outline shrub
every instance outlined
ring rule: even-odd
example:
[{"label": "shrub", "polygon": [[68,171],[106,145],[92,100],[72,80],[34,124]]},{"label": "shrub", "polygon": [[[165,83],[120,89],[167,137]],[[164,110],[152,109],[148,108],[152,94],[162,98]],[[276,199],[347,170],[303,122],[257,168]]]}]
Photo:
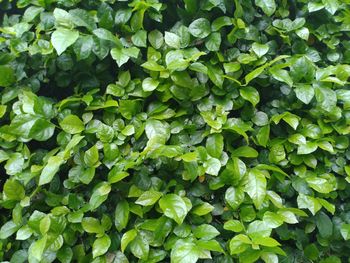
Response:
[{"label": "shrub", "polygon": [[349,78],[350,74],[350,0],[169,0],[165,1],[151,0],[0,0],[0,83],[1,91],[0,122],[1,200],[0,260],[14,262],[170,262],[177,263],[208,262],[312,262],[335,263],[345,262],[350,256],[350,210],[349,199],[350,168],[349,164],[350,104]]}]

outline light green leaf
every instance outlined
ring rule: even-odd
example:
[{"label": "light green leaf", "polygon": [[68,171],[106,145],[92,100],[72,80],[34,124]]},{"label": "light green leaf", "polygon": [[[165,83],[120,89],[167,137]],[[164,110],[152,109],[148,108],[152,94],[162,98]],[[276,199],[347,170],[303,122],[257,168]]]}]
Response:
[{"label": "light green leaf", "polygon": [[206,37],[210,34],[211,30],[210,22],[205,18],[199,18],[191,23],[189,26],[189,32],[195,37],[200,38],[204,38]]},{"label": "light green leaf", "polygon": [[187,206],[184,200],[179,196],[175,194],[168,194],[164,196],[159,200],[159,205],[165,216],[170,217],[168,218],[174,219],[174,221],[180,225],[181,224],[182,224],[186,216],[189,211]]},{"label": "light green leaf", "polygon": [[215,176],[217,176],[221,168],[221,163],[219,159],[215,158],[208,158],[208,160],[204,162],[203,166],[205,169],[206,173]]},{"label": "light green leaf", "polygon": [[132,229],[124,233],[121,239],[121,251],[124,252],[129,243],[135,239],[137,235],[137,231],[134,229]]},{"label": "light green leaf", "polygon": [[96,146],[97,145],[94,145],[84,153],[84,161],[87,166],[91,167],[95,166],[99,159],[99,155],[98,150]]},{"label": "light green leaf", "polygon": [[248,174],[248,180],[246,185],[245,186],[245,190],[250,197],[251,197],[256,208],[259,209],[261,206],[265,198],[266,194],[266,188],[267,184],[265,176],[260,170],[256,169],[252,169]]},{"label": "light green leaf", "polygon": [[255,4],[262,9],[265,14],[269,16],[271,16],[276,10],[276,5],[275,0],[255,0]]},{"label": "light green leaf", "polygon": [[314,96],[314,88],[310,85],[297,85],[297,86],[294,91],[295,91],[296,95],[297,98],[301,101],[306,104],[309,104],[313,98]]},{"label": "light green leaf", "polygon": [[79,133],[83,131],[85,127],[84,128],[84,123],[80,120],[78,116],[74,115],[69,115],[65,117],[60,123],[61,128],[66,132],[70,134],[75,134]]},{"label": "light green leaf", "polygon": [[207,224],[202,224],[194,229],[193,232],[194,236],[197,238],[205,240],[209,240],[214,238],[220,234],[220,233],[214,226]]},{"label": "light green leaf", "polygon": [[236,210],[244,200],[245,194],[242,188],[238,188],[230,187],[226,190],[225,196],[225,200],[233,210]]},{"label": "light green leaf", "polygon": [[85,232],[86,231],[88,233],[93,233],[100,234],[104,232],[104,228],[101,225],[98,219],[91,217],[84,217],[81,222],[81,225]]},{"label": "light green leaf", "polygon": [[60,156],[51,156],[48,160],[47,164],[45,166],[40,175],[39,181],[39,185],[43,185],[51,182],[53,178],[58,171],[60,166],[64,163],[64,159]]},{"label": "light green leaf", "polygon": [[325,8],[330,14],[334,15],[338,9],[340,4],[339,4],[338,0],[322,0],[323,4],[324,4]]},{"label": "light green leaf", "polygon": [[44,253],[47,241],[47,235],[44,235],[42,238],[32,243],[31,244],[28,250],[29,259],[30,258],[32,258],[37,260],[40,261],[42,260],[43,253]]},{"label": "light green leaf", "polygon": [[209,35],[209,36],[206,40],[205,44],[206,48],[210,51],[218,51],[220,49],[221,41],[221,34],[218,32],[214,32]]},{"label": "light green leaf", "polygon": [[256,158],[258,156],[258,152],[253,148],[249,146],[241,146],[233,151],[231,156],[234,157],[239,157],[252,158]]},{"label": "light green leaf", "polygon": [[0,230],[0,239],[6,239],[15,233],[15,232],[21,227],[17,225],[11,220],[2,225],[2,226]]},{"label": "light green leaf", "polygon": [[224,140],[222,135],[215,133],[217,134],[213,134],[208,137],[206,143],[206,147],[208,154],[215,158],[220,158],[220,157],[222,154],[224,146]]},{"label": "light green leaf", "polygon": [[172,248],[170,258],[171,256],[171,262],[178,263],[196,263],[199,257],[199,253],[198,253],[196,244],[188,241],[184,241],[180,239],[178,242],[176,242],[174,247]]},{"label": "light green leaf", "polygon": [[344,222],[341,227],[340,232],[342,236],[344,239],[345,240],[349,240],[350,238],[350,224],[345,224]]},{"label": "light green leaf", "polygon": [[279,81],[284,82],[291,87],[293,85],[293,81],[289,74],[287,70],[281,69],[277,67],[275,68],[270,68],[269,71],[271,73],[272,77]]},{"label": "light green leaf", "polygon": [[316,143],[314,142],[307,142],[304,144],[302,144],[298,146],[298,148],[297,153],[300,154],[309,154],[317,150],[318,147]]},{"label": "light green leaf", "polygon": [[75,30],[72,30],[63,28],[59,28],[52,34],[51,41],[53,46],[56,50],[58,55],[61,55],[65,50],[76,42],[79,36],[79,32]]},{"label": "light green leaf", "polygon": [[144,30],[138,30],[131,38],[131,39],[135,46],[142,47],[147,47],[147,32]]},{"label": "light green leaf", "polygon": [[150,91],[148,92],[155,90],[159,84],[159,81],[155,80],[155,79],[148,77],[149,78],[145,78],[142,83],[142,87],[144,91]]},{"label": "light green leaf", "polygon": [[150,191],[146,191],[143,193],[141,195],[135,202],[137,204],[144,206],[150,206],[156,203],[163,194],[160,192],[152,190],[148,190]]},{"label": "light green leaf", "polygon": [[254,88],[249,86],[240,89],[240,94],[242,97],[244,99],[250,102],[251,102],[254,107],[258,104],[260,100],[260,96],[258,91]]},{"label": "light green leaf", "polygon": [[175,49],[180,49],[181,45],[180,47],[180,37],[177,35],[171,32],[166,31],[165,34],[165,43],[170,47],[171,47]]},{"label": "light green leaf", "polygon": [[25,191],[22,185],[22,184],[15,180],[13,180],[7,179],[3,187],[3,192],[8,200],[16,200],[18,201],[24,198],[25,196]]},{"label": "light green leaf", "polygon": [[240,234],[238,235],[237,235],[231,239],[229,244],[230,252],[231,255],[239,254],[245,251],[250,247],[251,241],[246,235]]},{"label": "light green leaf", "polygon": [[298,207],[302,209],[309,209],[312,214],[315,215],[322,207],[322,205],[320,203],[316,198],[302,194],[300,193],[297,199]]},{"label": "light green leaf", "polygon": [[226,222],[225,221],[223,228],[226,230],[228,230],[236,232],[240,232],[244,230],[244,226],[240,221],[236,220],[230,220]]},{"label": "light green leaf", "polygon": [[269,46],[265,44],[260,44],[256,42],[254,42],[252,46],[252,49],[257,56],[260,57],[264,56],[269,50]]},{"label": "light green leaf", "polygon": [[127,225],[129,221],[129,216],[130,210],[128,202],[125,200],[121,200],[123,201],[118,202],[115,212],[115,218],[114,222],[116,227],[119,232],[123,230]]},{"label": "light green leaf", "polygon": [[99,256],[104,255],[108,250],[111,244],[111,240],[109,236],[107,235],[103,235],[105,236],[96,239],[93,244],[92,249],[93,258],[95,258]]}]

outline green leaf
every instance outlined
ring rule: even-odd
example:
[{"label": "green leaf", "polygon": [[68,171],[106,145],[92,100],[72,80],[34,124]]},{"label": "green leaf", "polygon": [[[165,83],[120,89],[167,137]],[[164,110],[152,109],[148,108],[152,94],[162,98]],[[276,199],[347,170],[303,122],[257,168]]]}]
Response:
[{"label": "green leaf", "polygon": [[221,41],[221,34],[217,32],[214,32],[210,34],[205,43],[206,48],[210,51],[218,51],[220,49]]},{"label": "green leaf", "polygon": [[15,233],[15,232],[21,227],[17,225],[11,220],[2,225],[1,229],[0,230],[0,239],[6,239]]},{"label": "green leaf", "polygon": [[152,190],[148,190],[150,191],[146,191],[143,193],[141,195],[135,202],[137,204],[144,206],[150,206],[154,204],[161,198],[163,194],[160,192]]},{"label": "green leaf", "polygon": [[173,48],[176,49],[180,49],[180,37],[177,35],[171,32],[166,31],[165,34],[165,38],[164,36],[165,42],[168,46]]},{"label": "green leaf", "polygon": [[121,239],[121,251],[124,252],[129,243],[135,239],[137,235],[137,231],[134,229],[132,229],[124,233]]},{"label": "green leaf", "polygon": [[293,81],[288,72],[289,71],[283,70],[285,69],[280,69],[276,67],[277,68],[270,68],[269,71],[271,73],[272,77],[279,81],[284,82],[291,87],[293,85]]},{"label": "green leaf", "polygon": [[194,37],[199,38],[204,38],[208,36],[210,34],[211,30],[210,22],[205,18],[199,18],[191,23],[189,26],[189,31]]},{"label": "green leaf", "polygon": [[248,174],[248,181],[246,185],[245,186],[245,190],[247,193],[251,198],[256,208],[259,209],[261,206],[265,198],[266,194],[266,188],[267,184],[266,179],[264,173],[263,173],[257,169],[252,169]]},{"label": "green leaf", "polygon": [[142,47],[147,47],[147,32],[144,30],[138,30],[131,38],[131,39],[135,46]]},{"label": "green leaf", "polygon": [[65,117],[60,123],[61,128],[66,132],[70,134],[74,134],[81,133],[84,129],[84,123],[80,120],[78,116],[74,115],[69,115]]},{"label": "green leaf", "polygon": [[95,20],[94,22],[93,16],[90,15],[86,10],[80,9],[72,9],[74,10],[70,10],[69,12],[71,19],[71,20],[76,26],[80,27],[84,27],[91,31],[95,29],[96,27]]},{"label": "green leaf", "polygon": [[182,224],[189,210],[184,200],[179,196],[175,194],[168,194],[164,196],[159,200],[159,205],[164,215],[172,219],[177,223],[180,225],[181,224]]},{"label": "green leaf", "polygon": [[204,168],[206,173],[211,175],[216,176],[218,175],[221,168],[221,163],[219,159],[215,158],[209,158],[203,165]]},{"label": "green leaf", "polygon": [[276,163],[276,164],[286,159],[286,154],[283,145],[279,144],[276,144],[271,147],[269,155],[269,161],[272,163]]},{"label": "green leaf", "polygon": [[104,40],[109,41],[116,44],[120,49],[122,46],[119,39],[108,30],[107,30],[103,28],[98,28],[94,30],[93,29],[93,34],[99,38],[100,39]]},{"label": "green leaf", "polygon": [[171,256],[171,262],[182,263],[196,263],[199,257],[199,253],[198,253],[196,244],[189,241],[183,240],[182,241],[181,239],[176,242],[174,247],[172,248],[170,258]]},{"label": "green leaf", "polygon": [[231,255],[239,254],[245,251],[250,247],[251,241],[246,235],[240,234],[231,239],[229,244],[230,252]]},{"label": "green leaf", "polygon": [[12,200],[22,200],[25,196],[25,191],[22,185],[17,181],[8,179],[5,183],[3,188],[3,192],[6,196],[7,199]]},{"label": "green leaf", "polygon": [[270,237],[260,237],[256,239],[253,239],[253,242],[256,244],[268,247],[274,247],[282,245],[277,241],[274,239]]},{"label": "green leaf", "polygon": [[149,31],[148,37],[149,41],[154,48],[157,49],[158,49],[163,45],[164,41],[163,34],[158,30],[154,30],[150,32]]},{"label": "green leaf", "polygon": [[42,238],[32,243],[31,244],[28,250],[28,257],[36,260],[41,261],[44,253],[47,241],[47,235],[44,235]]},{"label": "green leaf", "polygon": [[337,101],[336,92],[329,88],[317,87],[315,90],[315,96],[317,101],[321,108],[329,112],[333,110],[333,109],[336,105]]},{"label": "green leaf", "polygon": [[321,236],[321,237],[326,238],[328,238],[332,236],[333,232],[333,224],[331,220],[325,213],[321,212],[317,214],[316,219],[316,225]]},{"label": "green leaf", "polygon": [[304,144],[302,144],[298,146],[298,148],[297,153],[300,154],[309,154],[317,150],[318,147],[316,143],[312,142],[307,142]]},{"label": "green leaf", "polygon": [[99,234],[104,232],[104,228],[101,225],[99,221],[99,220],[96,219],[91,217],[86,217],[82,219],[81,224],[81,225],[86,232],[89,233],[94,233]]},{"label": "green leaf", "polygon": [[338,0],[322,0],[322,2],[325,6],[325,8],[330,14],[334,15],[338,9],[339,5],[339,4]]},{"label": "green leaf", "polygon": [[225,200],[233,210],[236,210],[241,204],[244,200],[245,195],[243,190],[244,189],[240,188],[229,187],[226,191],[225,196]]},{"label": "green leaf", "polygon": [[297,85],[297,87],[295,89],[296,97],[301,101],[306,104],[309,104],[313,98],[315,93],[313,87],[309,85]]},{"label": "green leaf", "polygon": [[220,134],[212,134],[212,135],[208,137],[206,143],[206,147],[208,154],[215,158],[220,158],[221,155],[223,151],[224,145],[224,139],[222,135]]},{"label": "green leaf", "polygon": [[13,153],[7,161],[4,167],[8,175],[14,175],[21,172],[23,170],[24,160],[23,156],[19,153],[15,153],[14,155]]},{"label": "green leaf", "polygon": [[306,41],[309,39],[309,29],[305,27],[301,27],[303,28],[298,29],[296,32],[297,35],[302,39]]},{"label": "green leaf", "polygon": [[265,222],[268,226],[272,228],[276,228],[282,225],[284,221],[285,217],[284,219],[283,214],[282,215],[278,214],[268,211],[264,214],[263,218],[263,222]]},{"label": "green leaf", "polygon": [[260,44],[256,42],[254,42],[252,46],[252,49],[257,56],[260,57],[264,56],[269,50],[269,46],[265,44]]},{"label": "green leaf", "polygon": [[84,153],[84,161],[87,166],[91,167],[95,166],[99,159],[99,155],[98,150],[96,146],[97,145],[94,145]]},{"label": "green leaf", "polygon": [[264,13],[268,16],[270,16],[275,13],[276,9],[276,5],[275,0],[255,0],[255,4],[262,9]]},{"label": "green leaf", "polygon": [[247,231],[248,236],[254,240],[258,240],[261,238],[266,238],[270,236],[272,230],[264,221],[256,220],[249,224]]},{"label": "green leaf", "polygon": [[26,240],[33,234],[33,230],[27,225],[22,227],[17,231],[16,238],[16,240]]},{"label": "green leaf", "polygon": [[315,215],[322,207],[322,206],[319,201],[315,198],[300,193],[297,199],[298,207],[302,209],[309,209],[312,214]]},{"label": "green leaf", "polygon": [[224,251],[221,246],[219,242],[215,240],[197,240],[196,243],[196,245],[202,249],[224,253]]},{"label": "green leaf", "polygon": [[104,255],[108,250],[111,244],[111,240],[109,236],[107,235],[103,235],[105,236],[96,239],[93,244],[92,249],[93,258],[95,258],[99,256]]},{"label": "green leaf", "polygon": [[91,210],[94,210],[99,207],[102,203],[106,201],[111,190],[111,185],[107,182],[101,182],[95,187],[93,192],[90,198],[89,203]]},{"label": "green leaf", "polygon": [[307,182],[309,186],[318,192],[322,193],[327,194],[334,190],[334,186],[330,183],[329,183],[327,179],[323,178],[313,177],[308,177],[307,179],[306,177],[306,182]]},{"label": "green leaf", "polygon": [[252,80],[256,78],[263,73],[267,66],[268,65],[264,65],[262,66],[261,66],[255,69],[245,76],[245,78],[244,78],[246,83],[244,84],[247,85],[252,81]]},{"label": "green leaf", "polygon": [[214,226],[207,224],[202,224],[194,229],[193,232],[194,236],[197,238],[205,240],[209,240],[214,238],[220,234],[220,233]]},{"label": "green leaf", "polygon": [[0,87],[8,87],[15,83],[16,79],[14,70],[12,68],[8,66],[0,65]]},{"label": "green leaf", "polygon": [[256,158],[258,156],[258,152],[256,150],[249,146],[241,146],[233,151],[231,156],[234,157],[239,157],[252,158]]},{"label": "green leaf", "polygon": [[259,130],[256,136],[258,142],[261,146],[266,147],[267,144],[269,139],[270,133],[270,125],[266,125],[259,129]]},{"label": "green leaf", "polygon": [[217,18],[213,21],[213,22],[211,26],[211,30],[213,31],[217,31],[221,29],[221,28],[225,26],[229,26],[232,25],[232,19],[230,17],[226,16],[222,16]]},{"label": "green leaf", "polygon": [[63,28],[59,28],[52,34],[51,41],[53,46],[56,50],[58,55],[61,55],[65,50],[76,42],[79,36],[79,32],[77,31]]},{"label": "green leaf", "polygon": [[158,143],[165,143],[167,140],[170,134],[169,125],[166,123],[162,122],[158,120],[150,119],[149,118],[146,122],[145,131],[146,135],[149,140],[155,139],[156,140],[160,142]]},{"label": "green leaf", "polygon": [[114,222],[116,227],[119,232],[123,230],[127,225],[129,221],[129,215],[130,211],[128,202],[125,200],[121,200],[123,201],[118,202],[115,212],[115,220]]},{"label": "green leaf", "polygon": [[146,239],[145,239],[140,235],[139,235],[129,244],[130,250],[134,256],[140,259],[147,259],[149,254],[149,245]]},{"label": "green leaf", "polygon": [[39,185],[43,185],[51,182],[56,173],[59,171],[60,166],[64,163],[64,159],[60,156],[51,156],[48,160],[47,164],[45,166],[40,175],[39,181]]},{"label": "green leaf", "polygon": [[350,224],[345,224],[344,222],[341,226],[340,232],[342,236],[344,239],[345,240],[349,240],[350,238]]},{"label": "green leaf", "polygon": [[251,102],[254,107],[260,102],[260,97],[259,92],[254,88],[249,86],[240,89],[240,94],[242,97],[244,99],[250,102]]},{"label": "green leaf", "polygon": [[212,210],[213,212],[214,207],[208,203],[204,202],[206,203],[202,203],[202,204],[195,207],[191,210],[191,213],[195,214],[199,216],[202,216],[207,214],[211,212]]},{"label": "green leaf", "polygon": [[226,222],[225,222],[223,227],[224,227],[225,230],[228,230],[236,232],[240,232],[244,230],[244,226],[240,221],[236,220],[230,220]]},{"label": "green leaf", "polygon": [[142,87],[144,91],[150,91],[148,92],[155,90],[159,84],[159,81],[153,79],[149,77],[147,78],[145,78],[142,83]]}]

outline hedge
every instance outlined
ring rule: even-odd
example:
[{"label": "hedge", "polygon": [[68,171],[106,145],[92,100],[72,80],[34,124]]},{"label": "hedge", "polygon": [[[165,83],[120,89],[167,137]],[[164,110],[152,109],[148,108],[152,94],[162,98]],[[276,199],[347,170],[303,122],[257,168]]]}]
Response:
[{"label": "hedge", "polygon": [[60,262],[148,262],[193,263],[197,262],[240,263],[259,262],[309,262],[332,263],[350,262],[350,164],[349,138],[350,130],[350,0],[63,0],[0,0],[0,210],[0,260],[13,263]]}]

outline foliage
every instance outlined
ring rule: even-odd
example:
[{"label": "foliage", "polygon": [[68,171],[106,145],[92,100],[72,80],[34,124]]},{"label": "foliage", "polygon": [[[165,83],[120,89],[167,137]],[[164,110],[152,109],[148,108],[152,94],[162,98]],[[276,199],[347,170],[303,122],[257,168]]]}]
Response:
[{"label": "foliage", "polygon": [[332,263],[345,262],[350,256],[350,167],[349,163],[350,105],[349,77],[350,73],[350,0],[132,0],[0,0],[0,115],[1,207],[0,222],[0,260],[14,262],[170,262],[176,263],[207,262],[315,262]]}]

